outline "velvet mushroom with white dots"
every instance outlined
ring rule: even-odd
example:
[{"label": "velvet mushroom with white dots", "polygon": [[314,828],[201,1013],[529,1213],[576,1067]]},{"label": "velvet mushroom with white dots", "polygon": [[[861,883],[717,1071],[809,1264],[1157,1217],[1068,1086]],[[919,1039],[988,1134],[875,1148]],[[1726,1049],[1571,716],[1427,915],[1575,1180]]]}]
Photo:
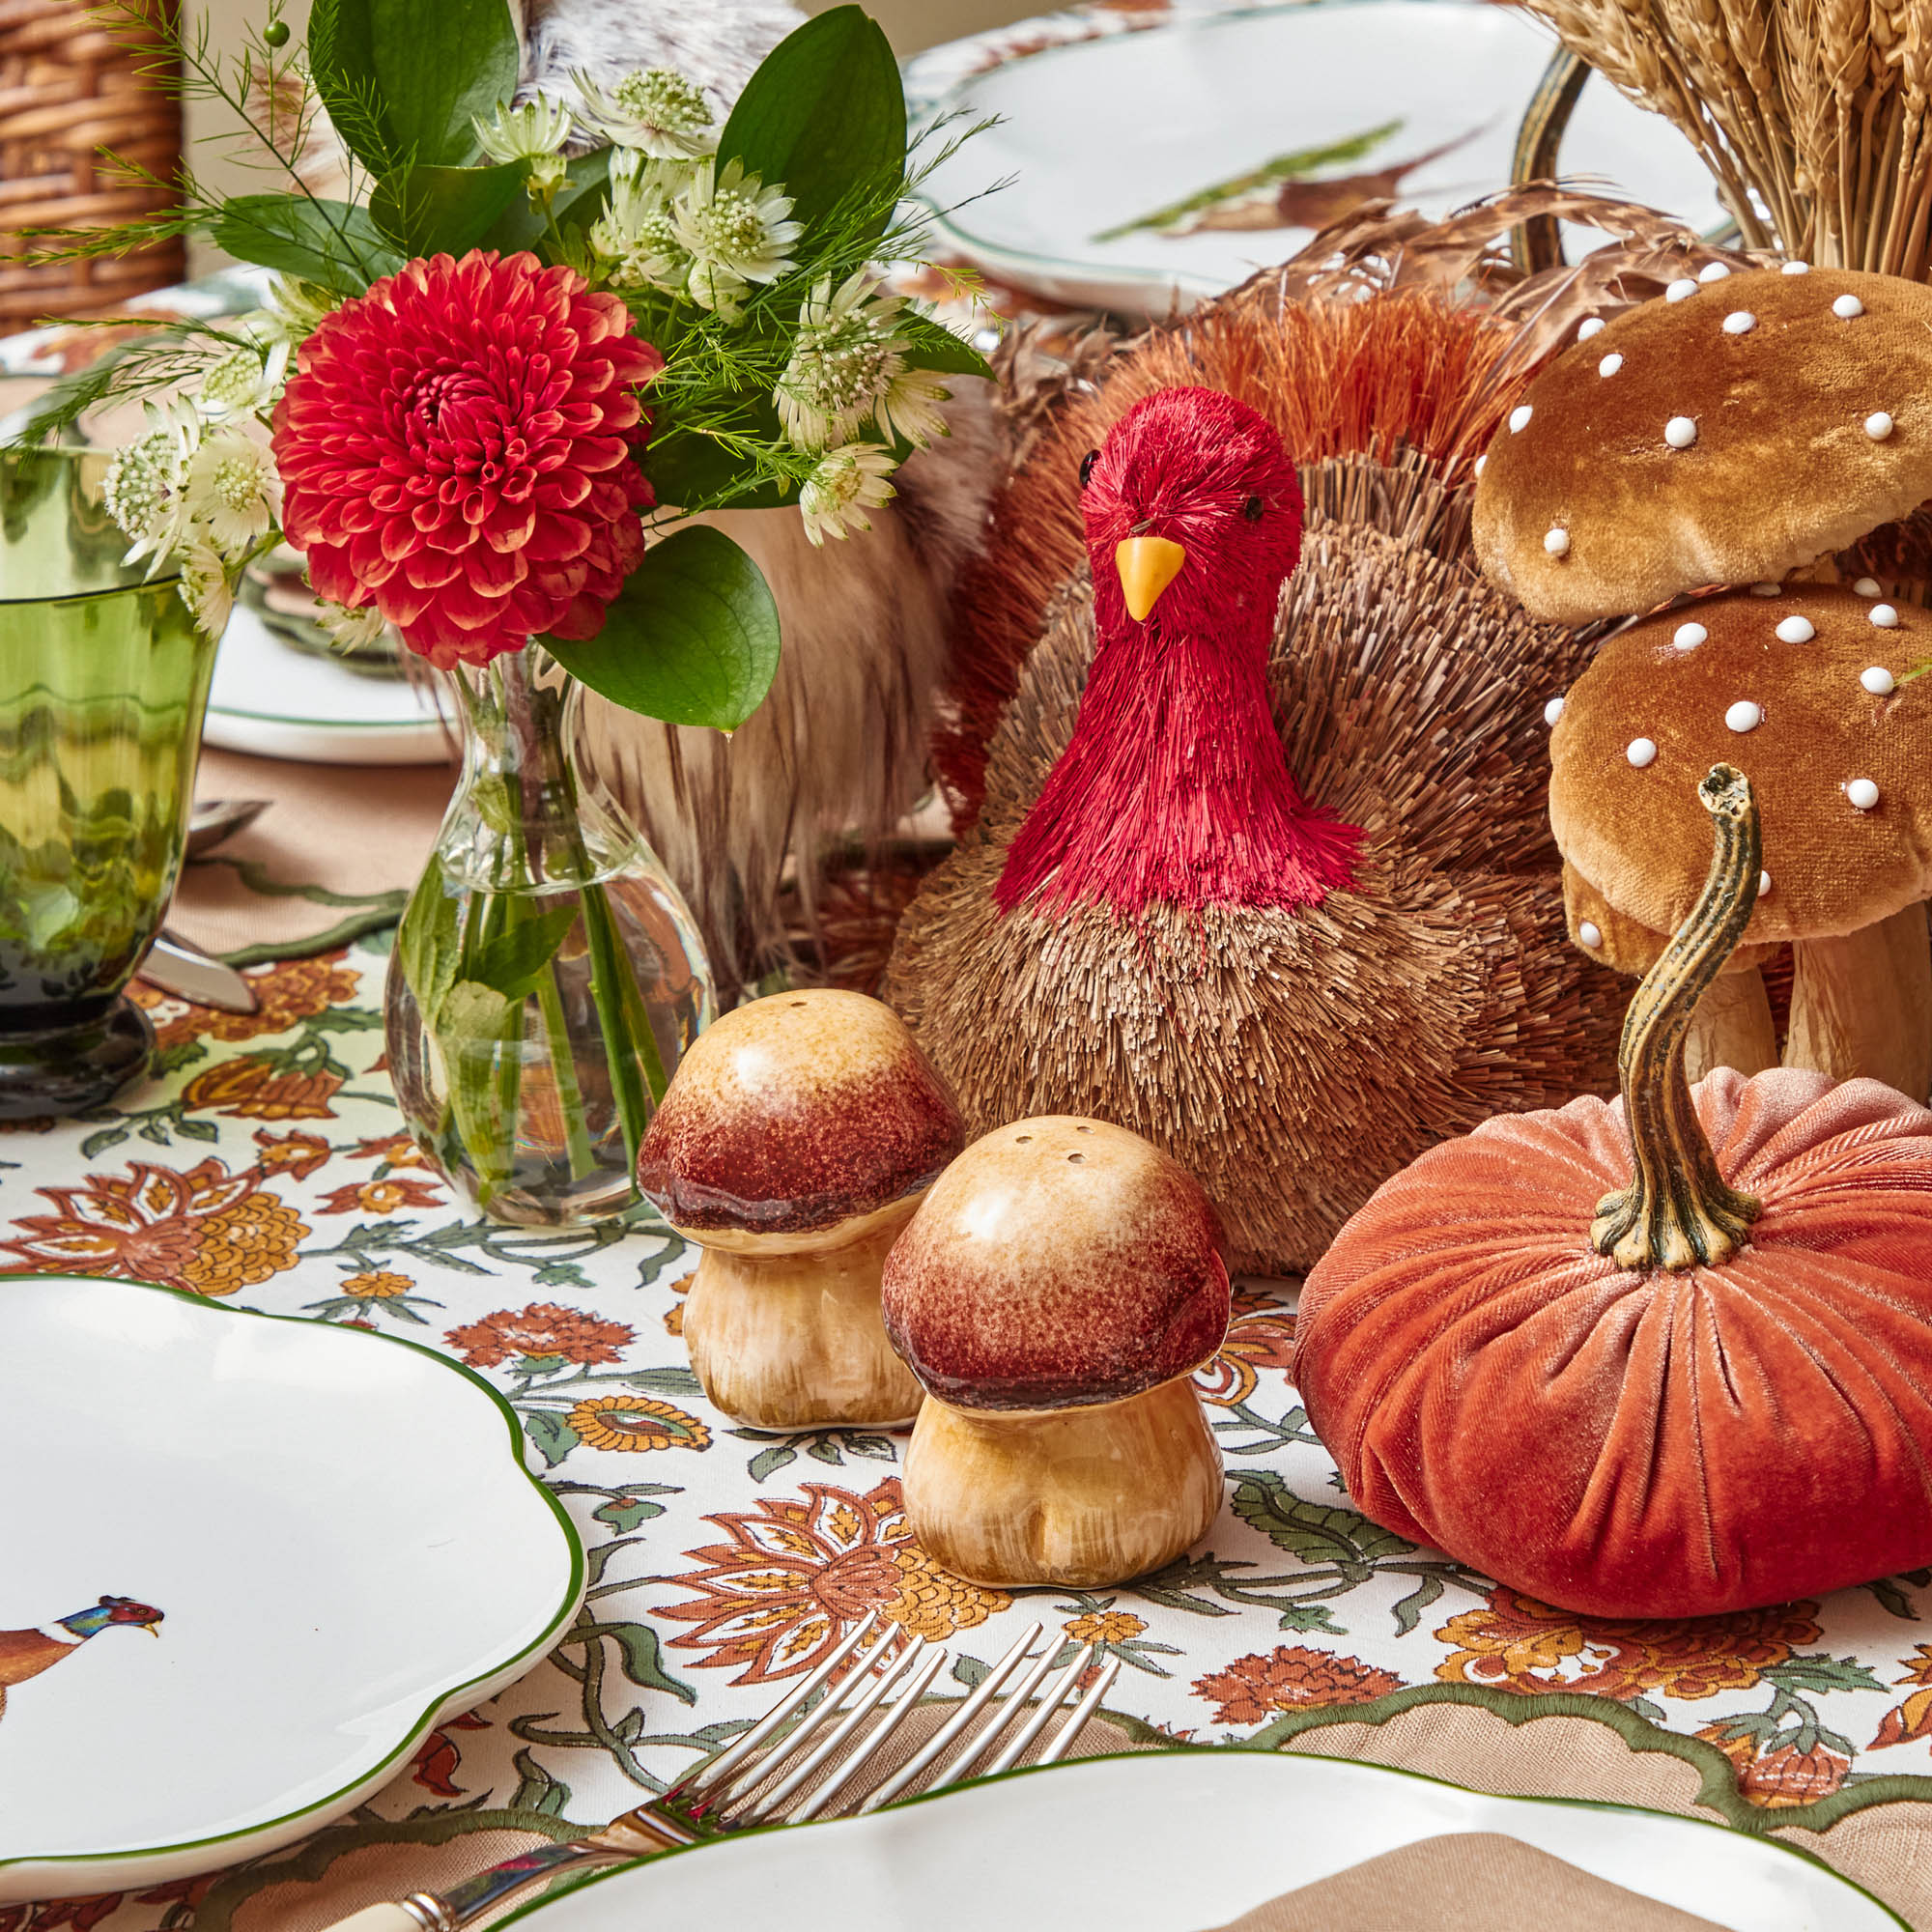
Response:
[{"label": "velvet mushroom with white dots", "polygon": [[1171,1157],[1123,1128],[1073,1116],[1042,1116],[999,1128],[970,1146],[933,1187],[889,1255],[883,1279],[886,1329],[927,1393],[904,1461],[903,1489],[909,1521],[923,1549],[951,1571],[985,1584],[1100,1587],[1168,1564],[1204,1534],[1219,1509],[1222,1464],[1191,1378],[1224,1341],[1231,1304],[1221,1223],[1199,1183]]},{"label": "velvet mushroom with white dots", "polygon": [[1651,610],[1687,591],[1783,578],[1932,500],[1932,288],[1901,278],[1822,269],[1801,274],[1759,270],[1673,285],[1664,298],[1629,309],[1553,359],[1491,443],[1476,487],[1472,534],[1484,570],[1536,617],[1569,624]]},{"label": "velvet mushroom with white dots", "polygon": [[1603,963],[1631,975],[1647,971],[1696,897],[1708,865],[1709,820],[1696,802],[1695,778],[1719,762],[1746,771],[1762,809],[1764,878],[1740,952],[1694,1019],[1689,1064],[1699,1072],[1726,1064],[1748,1075],[1778,1058],[1759,964],[1785,942],[1793,946],[1794,977],[1785,1063],[1846,1078],[1870,1074],[1922,1103],[1932,1083],[1932,967],[1923,901],[1932,892],[1932,782],[1924,749],[1932,732],[1932,683],[1913,674],[1932,654],[1932,614],[1892,609],[1855,589],[1794,585],[1774,598],[1735,592],[1642,621],[1609,640],[1565,697],[1551,732],[1550,823],[1565,861],[1565,899],[1573,940]]},{"label": "velvet mushroom with white dots", "polygon": [[823,989],[789,992],[753,1002],[721,1017],[688,1049],[640,1145],[637,1184],[668,1223],[704,1249],[685,1308],[682,1332],[707,1397],[726,1413],[757,1428],[777,1430],[906,1422],[919,1407],[920,1388],[888,1343],[880,1311],[880,1275],[887,1252],[932,1181],[964,1144],[964,1129],[952,1095],[891,1009],[855,992]]}]

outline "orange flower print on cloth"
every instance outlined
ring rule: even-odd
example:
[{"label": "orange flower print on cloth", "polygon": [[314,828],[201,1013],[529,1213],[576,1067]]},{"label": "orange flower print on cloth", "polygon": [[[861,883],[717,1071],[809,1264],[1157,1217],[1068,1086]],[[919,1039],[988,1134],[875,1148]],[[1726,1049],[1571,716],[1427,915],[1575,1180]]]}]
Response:
[{"label": "orange flower print on cloth", "polygon": [[287,1174],[298,1180],[306,1179],[327,1161],[332,1151],[327,1141],[312,1133],[298,1129],[280,1135],[271,1135],[265,1129],[258,1129],[252,1138],[258,1151],[257,1163],[265,1175]]},{"label": "orange flower print on cloth", "polygon": [[634,1340],[634,1330],[625,1323],[602,1320],[575,1309],[552,1303],[529,1304],[520,1312],[500,1311],[447,1332],[445,1339],[471,1368],[495,1368],[515,1357],[551,1358],[586,1367],[618,1363],[621,1350]]},{"label": "orange flower print on cloth", "polygon": [[659,1399],[632,1395],[600,1395],[577,1403],[564,1419],[584,1444],[596,1449],[634,1452],[679,1447],[699,1450],[709,1446],[710,1430],[695,1417]]},{"label": "orange flower print on cloth", "polygon": [[384,1169],[428,1167],[429,1159],[408,1132],[397,1132],[385,1136],[362,1139],[352,1151],[352,1158],[378,1160]]},{"label": "orange flower print on cloth", "polygon": [[1065,1621],[1063,1627],[1067,1636],[1077,1643],[1121,1643],[1145,1632],[1148,1627],[1144,1619],[1130,1612],[1109,1610],[1086,1613]]},{"label": "orange flower print on cloth", "polygon": [[1255,1725],[1276,1713],[1306,1708],[1367,1703],[1404,1688],[1401,1677],[1351,1657],[1317,1651],[1303,1646],[1279,1646],[1266,1655],[1253,1654],[1235,1660],[1225,1670],[1203,1676],[1194,1682],[1194,1692],[1217,1705],[1216,1719],[1223,1724]]},{"label": "orange flower print on cloth", "polygon": [[1236,1294],[1231,1324],[1218,1353],[1195,1375],[1195,1386],[1204,1403],[1230,1407],[1245,1404],[1258,1387],[1260,1370],[1287,1371],[1291,1365],[1295,1318],[1275,1301],[1244,1291]]},{"label": "orange flower print on cloth", "polygon": [[362,1211],[385,1217],[405,1208],[437,1208],[444,1205],[441,1195],[432,1183],[407,1177],[393,1177],[346,1184],[330,1191],[317,1206],[317,1211],[333,1215]]},{"label": "orange flower print on cloth", "polygon": [[1500,1586],[1491,1592],[1488,1606],[1457,1614],[1435,1635],[1459,1647],[1435,1669],[1438,1679],[1505,1688],[1527,1693],[1583,1691],[1628,1701],[1649,1691],[1690,1701],[1758,1684],[1765,1670],[1788,1661],[1796,1649],[1819,1639],[1818,1604],[1806,1602],[1704,1618],[1665,1621],[1605,1619],[1578,1616]]},{"label": "orange flower print on cloth", "polygon": [[16,1217],[22,1237],[0,1243],[0,1250],[20,1258],[0,1273],[57,1272],[106,1275],[168,1285],[212,1296],[225,1296],[295,1266],[298,1243],[311,1231],[292,1208],[259,1185],[261,1174],[252,1168],[231,1176],[223,1162],[212,1157],[184,1172],[150,1163],[131,1163],[127,1178],[93,1175],[77,1187],[45,1187],[36,1190],[55,1205],[56,1213]]},{"label": "orange flower print on cloth", "polygon": [[381,1270],[346,1275],[337,1285],[338,1293],[344,1296],[358,1299],[392,1299],[410,1294],[414,1286],[411,1278],[394,1272]]},{"label": "orange flower print on cloth", "polygon": [[1694,1735],[1717,1746],[1738,1768],[1738,1789],[1750,1804],[1767,1808],[1794,1808],[1831,1796],[1840,1788],[1852,1764],[1851,1757],[1816,1736],[1806,1746],[1802,1738],[1764,1743],[1748,1729],[1716,1723],[1700,1728]]},{"label": "orange flower print on cloth", "polygon": [[281,961],[243,970],[242,976],[255,995],[258,1009],[252,1013],[233,1013],[193,1006],[135,980],[128,988],[129,997],[154,1016],[157,1045],[163,1048],[199,1037],[235,1043],[273,1036],[356,997],[360,976],[357,970],[346,965],[347,949],[318,957]]},{"label": "orange flower print on cloth", "polygon": [[330,1101],[344,1083],[341,1074],[325,1069],[306,1071],[277,1067],[272,1056],[243,1056],[214,1064],[194,1076],[182,1092],[182,1105],[188,1111],[217,1111],[227,1116],[266,1121],[321,1120],[335,1117]]},{"label": "orange flower print on cloth", "polygon": [[1876,1748],[1915,1742],[1932,1735],[1932,1643],[1916,1645],[1912,1657],[1901,1661],[1905,1674],[1895,1680],[1898,1684],[1918,1687],[1900,1704],[1884,1715],[1870,1747]]},{"label": "orange flower print on cloth", "polygon": [[696,1627],[670,1640],[673,1648],[707,1652],[696,1667],[738,1669],[733,1685],[758,1684],[810,1671],[853,1625],[877,1612],[917,1635],[939,1637],[979,1625],[1012,1602],[1005,1593],[965,1582],[941,1569],[911,1543],[897,1478],[888,1478],[867,1493],[809,1482],[795,1500],[760,1496],[753,1510],[711,1515],[730,1540],[687,1552],[705,1567],[663,1580],[696,1591],[695,1600],[666,1607],[655,1614]]}]

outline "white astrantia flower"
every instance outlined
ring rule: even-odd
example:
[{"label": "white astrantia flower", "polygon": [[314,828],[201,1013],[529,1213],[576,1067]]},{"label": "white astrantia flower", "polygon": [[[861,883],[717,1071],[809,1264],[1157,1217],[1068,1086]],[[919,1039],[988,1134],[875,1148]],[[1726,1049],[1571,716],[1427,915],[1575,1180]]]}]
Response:
[{"label": "white astrantia flower", "polygon": [[213,548],[205,543],[192,543],[180,554],[180,597],[198,626],[207,636],[218,638],[226,626],[233,607],[233,587],[225,561]]},{"label": "white astrantia flower", "polygon": [[148,427],[144,435],[116,452],[102,479],[103,505],[132,545],[122,561],[128,566],[147,556],[151,578],[181,542],[189,517],[185,485],[188,463],[200,440],[200,421],[191,400],[176,396],[164,406],[150,402],[144,406]]},{"label": "white astrantia flower", "polygon": [[741,160],[733,158],[720,170],[714,162],[704,162],[671,203],[671,231],[693,259],[687,292],[693,300],[729,320],[737,314],[738,299],[751,283],[768,283],[796,266],[787,251],[803,233],[801,224],[789,219],[793,202],[778,188],[765,186],[758,176],[745,174]]},{"label": "white astrantia flower", "polygon": [[259,415],[280,395],[292,348],[286,337],[277,336],[269,343],[266,355],[252,346],[239,346],[222,355],[208,371],[194,399],[201,416],[218,422],[234,416]]},{"label": "white astrantia flower", "polygon": [[800,508],[809,541],[820,547],[827,535],[843,539],[854,529],[869,531],[870,524],[863,511],[883,505],[896,494],[890,478],[896,463],[891,450],[876,445],[853,443],[830,451],[819,461],[801,490]]},{"label": "white astrantia flower", "polygon": [[581,70],[572,75],[582,97],[583,120],[613,146],[639,150],[660,159],[689,159],[714,153],[718,136],[711,108],[698,86],[672,69],[633,70],[608,91]]},{"label": "white astrantia flower", "polygon": [[375,642],[384,630],[386,621],[379,608],[373,602],[356,610],[325,600],[318,600],[314,618],[328,633],[336,646],[345,651],[363,649]]},{"label": "white astrantia flower", "polygon": [[195,453],[186,469],[185,492],[190,518],[217,550],[232,556],[243,553],[277,522],[282,508],[282,485],[270,450],[239,430],[223,428],[215,430]]},{"label": "white astrantia flower", "polygon": [[275,275],[261,314],[271,336],[295,345],[304,341],[325,317],[341,304],[342,298],[319,286],[291,276]]},{"label": "white astrantia flower", "polygon": [[690,257],[671,225],[670,206],[675,193],[691,179],[689,166],[654,160],[635,151],[620,151],[611,165],[611,196],[609,207],[589,232],[590,246],[609,264],[608,278],[613,286],[682,290],[690,270]]},{"label": "white astrantia flower", "polygon": [[904,344],[895,331],[904,301],[879,293],[871,274],[861,270],[834,291],[829,276],[818,279],[803,305],[793,353],[776,391],[777,408],[787,438],[804,450],[842,444],[869,415],[883,437],[923,446],[947,431],[940,406],[952,393],[934,372],[907,368]]},{"label": "white astrantia flower", "polygon": [[479,117],[471,117],[479,144],[490,158],[500,163],[532,162],[556,155],[568,138],[574,123],[569,107],[539,95],[515,107],[499,104],[488,123]]}]

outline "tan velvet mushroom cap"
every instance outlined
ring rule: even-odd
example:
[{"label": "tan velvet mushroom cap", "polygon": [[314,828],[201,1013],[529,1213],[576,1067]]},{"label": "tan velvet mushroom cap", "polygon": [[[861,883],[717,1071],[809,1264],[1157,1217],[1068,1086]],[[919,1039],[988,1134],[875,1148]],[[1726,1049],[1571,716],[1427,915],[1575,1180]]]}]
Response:
[{"label": "tan velvet mushroom cap", "polygon": [[1068,1116],[1046,1116],[1003,1126],[971,1145],[935,1183],[889,1255],[882,1283],[886,1327],[893,1344],[929,1393],[960,1409],[1038,1410],[1118,1402],[1189,1373],[1212,1357],[1225,1336],[1231,1302],[1219,1220],[1202,1188],[1182,1167],[1140,1137],[1117,1126]]},{"label": "tan velvet mushroom cap", "polygon": [[896,1015],[881,1003],[854,992],[818,989],[788,992],[748,1004],[717,1019],[688,1049],[642,1140],[638,1187],[674,1227],[696,1234],[709,1247],[766,1246],[789,1236],[814,1236],[878,1213],[927,1186],[964,1144],[964,1126],[952,1095]]},{"label": "tan velvet mushroom cap", "polygon": [[[1760,806],[1768,889],[1760,893],[1744,939],[1752,947],[1842,934],[1873,924],[1932,893],[1932,680],[1896,681],[1932,655],[1932,614],[1913,607],[1891,608],[1848,590],[1797,586],[1773,599],[1738,592],[1655,616],[1611,639],[1567,696],[1551,733],[1550,824],[1566,861],[1566,903],[1573,941],[1622,972],[1642,972],[1690,910],[1709,867],[1710,823],[1696,797],[1696,779],[1719,761],[1747,772]],[[1704,639],[1682,648],[1673,639],[1700,632]]]},{"label": "tan velvet mushroom cap", "polygon": [[1843,270],[1738,272],[1630,309],[1562,354],[1537,379],[1489,448],[1475,494],[1472,535],[1483,569],[1538,618],[1567,623],[1651,610],[1681,593],[1716,584],[1776,581],[1932,499],[1932,288],[1901,278]]}]

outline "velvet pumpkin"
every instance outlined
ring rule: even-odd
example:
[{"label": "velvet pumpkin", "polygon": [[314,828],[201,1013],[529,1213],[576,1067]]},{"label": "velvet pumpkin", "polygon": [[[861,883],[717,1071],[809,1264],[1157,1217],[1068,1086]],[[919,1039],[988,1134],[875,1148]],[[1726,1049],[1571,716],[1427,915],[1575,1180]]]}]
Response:
[{"label": "velvet pumpkin", "polygon": [[1550,1604],[1589,1615],[1686,1617],[1782,1602],[1932,1562],[1932,1113],[1878,1082],[1780,1067],[1748,1079],[1722,1068],[1690,1090],[1681,1064],[1690,1012],[1745,928],[1761,862],[1755,806],[1743,776],[1719,766],[1700,789],[1718,827],[1718,856],[1703,896],[1634,999],[1624,1037],[1622,1097],[1494,1120],[1420,1156],[1354,1215],[1307,1279],[1293,1370],[1311,1422],[1335,1457],[1353,1502],[1375,1520]]}]

